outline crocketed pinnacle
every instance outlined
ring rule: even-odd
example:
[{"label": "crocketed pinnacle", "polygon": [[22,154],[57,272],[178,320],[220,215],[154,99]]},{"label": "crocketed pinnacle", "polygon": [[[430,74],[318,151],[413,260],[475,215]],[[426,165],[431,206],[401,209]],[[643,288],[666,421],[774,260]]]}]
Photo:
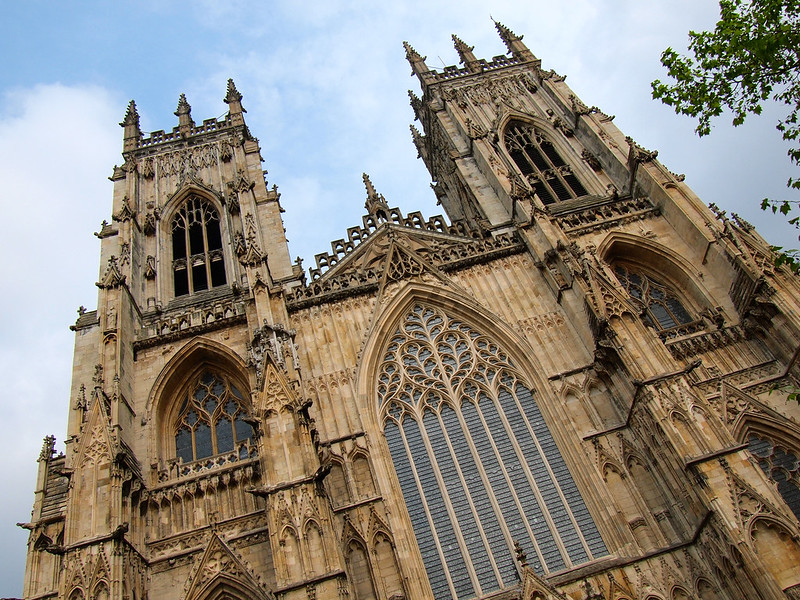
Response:
[{"label": "crocketed pinnacle", "polygon": [[227,82],[227,94],[223,101],[229,104],[235,101],[240,102],[243,98],[242,94],[238,91],[232,78],[229,78]]},{"label": "crocketed pinnacle", "polygon": [[412,65],[416,62],[424,61],[426,57],[421,57],[417,51],[406,41],[404,41],[403,45],[406,52],[406,58]]},{"label": "crocketed pinnacle", "polygon": [[494,21],[497,30],[501,38],[509,50],[512,51],[512,43],[516,41],[521,41],[523,38],[523,36],[518,36],[512,31],[501,23],[497,21]]},{"label": "crocketed pinnacle", "polygon": [[461,64],[466,64],[475,61],[476,59],[472,51],[474,50],[474,46],[470,46],[454,34],[451,35],[455,48],[458,52]]},{"label": "crocketed pinnacle", "polygon": [[137,110],[136,105],[134,100],[130,100],[123,121],[119,124],[122,126],[133,125],[138,127],[139,123],[139,115]]},{"label": "crocketed pinnacle", "polygon": [[186,98],[185,94],[181,92],[178,103],[177,108],[174,114],[177,116],[185,115],[189,115],[191,111],[191,107]]},{"label": "crocketed pinnacle", "polygon": [[367,199],[365,203],[365,209],[371,214],[375,214],[378,209],[388,209],[388,206],[383,195],[377,193],[369,177],[366,173],[362,173],[362,178],[366,188],[367,194]]}]

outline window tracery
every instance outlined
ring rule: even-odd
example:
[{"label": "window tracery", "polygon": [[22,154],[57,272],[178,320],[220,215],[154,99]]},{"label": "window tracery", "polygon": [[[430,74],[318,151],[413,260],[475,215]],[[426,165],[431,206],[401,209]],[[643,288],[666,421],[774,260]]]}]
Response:
[{"label": "window tracery", "polygon": [[800,520],[800,462],[796,453],[790,449],[778,445],[766,437],[752,432],[748,437],[748,448],[762,470],[770,481],[774,482],[777,486],[778,491],[797,519]]},{"label": "window tracery", "polygon": [[644,309],[644,318],[647,323],[662,332],[691,323],[694,321],[675,292],[670,287],[648,274],[625,265],[617,264],[614,268],[615,275],[633,300]]},{"label": "window tracery", "polygon": [[183,398],[175,428],[176,457],[186,463],[203,459],[220,454],[236,452],[238,459],[248,458],[251,451],[252,426],[244,420],[247,416],[242,394],[233,383],[221,375],[210,371],[205,371]]},{"label": "window tracery", "polygon": [[593,559],[608,552],[528,386],[509,357],[495,341],[464,322],[431,307],[415,305],[390,340],[380,369],[377,392],[384,432],[435,598],[470,598],[517,583],[513,542],[518,541],[539,573],[552,573]]},{"label": "window tracery", "polygon": [[538,197],[546,205],[587,195],[587,191],[573,172],[571,166],[565,162],[552,143],[537,129],[531,125],[520,121],[511,121],[506,129],[504,136],[505,145],[514,162],[533,187]]},{"label": "window tracery", "polygon": [[215,208],[207,201],[197,196],[191,196],[178,211],[171,224],[174,291],[176,297],[194,293],[226,284],[226,280],[219,217]]}]

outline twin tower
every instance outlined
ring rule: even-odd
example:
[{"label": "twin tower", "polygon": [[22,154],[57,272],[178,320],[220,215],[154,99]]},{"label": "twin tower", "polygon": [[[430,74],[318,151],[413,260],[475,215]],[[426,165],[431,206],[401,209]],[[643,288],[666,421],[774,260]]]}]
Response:
[{"label": "twin tower", "polygon": [[75,325],[75,356],[65,454],[56,454],[54,437],[46,437],[39,464],[24,590],[25,599],[324,600],[516,599],[647,600],[800,598],[800,408],[785,395],[797,385],[800,287],[748,222],[702,203],[680,177],[615,127],[610,116],[584,103],[505,26],[496,24],[509,53],[486,61],[453,35],[462,64],[435,72],[408,43],[404,50],[423,92],[412,96],[414,142],[447,218],[392,208],[366,177],[366,215],[320,255],[308,274],[290,260],[277,190],[264,181],[259,146],[244,122],[241,93],[228,81],[226,117],[196,123],[181,95],[177,128],[143,135],[133,101],[123,119],[123,165],[114,169],[112,210],[99,232],[101,259],[96,310],[82,311]]}]

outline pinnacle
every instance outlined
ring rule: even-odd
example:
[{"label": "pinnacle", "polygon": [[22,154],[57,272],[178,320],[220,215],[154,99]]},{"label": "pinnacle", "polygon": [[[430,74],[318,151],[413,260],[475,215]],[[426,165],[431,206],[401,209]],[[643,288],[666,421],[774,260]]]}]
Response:
[{"label": "pinnacle", "polygon": [[454,34],[451,35],[452,39],[454,43],[456,49],[461,56],[465,52],[471,52],[474,50],[474,46],[470,46]]},{"label": "pinnacle", "polygon": [[523,39],[523,36],[518,36],[512,31],[507,27],[498,21],[494,21],[497,30],[504,42],[509,43],[512,41],[521,40]]},{"label": "pinnacle", "polygon": [[183,114],[190,114],[191,110],[191,106],[188,102],[184,93],[181,93],[179,99],[176,112],[174,113],[177,117]]},{"label": "pinnacle", "polygon": [[425,58],[420,56],[418,52],[406,41],[404,41],[403,45],[406,52],[406,57],[411,63],[416,62],[422,60],[424,62]]},{"label": "pinnacle", "polygon": [[366,173],[362,173],[362,178],[365,185],[367,191],[367,195],[368,199],[376,199],[377,195],[376,191],[369,177]]},{"label": "pinnacle", "polygon": [[370,214],[374,214],[379,209],[388,209],[388,206],[383,195],[377,193],[369,177],[365,172],[362,176],[367,192],[367,199],[365,203],[365,208]]},{"label": "pinnacle", "polygon": [[132,125],[138,126],[139,122],[139,117],[135,102],[134,100],[130,100],[122,123],[120,123],[121,126]]},{"label": "pinnacle", "polygon": [[227,82],[227,94],[223,101],[229,104],[235,101],[241,101],[243,96],[237,89],[234,82],[232,78],[229,78]]}]

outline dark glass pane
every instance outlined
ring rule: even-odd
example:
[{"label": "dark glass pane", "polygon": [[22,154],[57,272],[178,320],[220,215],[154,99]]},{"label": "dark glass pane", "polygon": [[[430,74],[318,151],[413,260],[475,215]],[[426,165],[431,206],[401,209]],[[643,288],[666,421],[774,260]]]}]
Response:
[{"label": "dark glass pane", "polygon": [[649,307],[650,312],[657,321],[661,329],[667,329],[678,325],[662,304],[656,303],[652,303]]},{"label": "dark glass pane", "polygon": [[217,400],[213,395],[208,395],[208,396],[203,405],[203,407],[209,415],[209,416],[213,414],[217,406]]},{"label": "dark glass pane", "polygon": [[215,218],[207,220],[206,231],[209,251],[221,249],[222,245],[219,222]]},{"label": "dark glass pane", "polygon": [[233,451],[234,446],[233,431],[233,425],[231,421],[226,418],[221,418],[216,424],[215,428],[216,432],[217,453],[225,453]]},{"label": "dark glass pane", "polygon": [[685,324],[692,321],[691,317],[680,302],[675,297],[669,297],[667,300],[667,306],[679,324]]},{"label": "dark glass pane", "polygon": [[189,227],[189,232],[190,254],[193,255],[202,254],[206,251],[205,247],[202,224],[198,222],[194,222]]},{"label": "dark glass pane", "polygon": [[174,285],[175,297],[185,295],[189,293],[188,274],[186,268],[176,269],[174,272]]},{"label": "dark glass pane", "polygon": [[541,201],[546,205],[552,204],[556,201],[548,189],[543,182],[537,181],[534,186],[536,193]]},{"label": "dark glass pane", "polygon": [[181,259],[187,256],[186,250],[185,229],[181,224],[179,227],[173,228],[172,240],[173,242],[173,260]]},{"label": "dark glass pane", "polygon": [[794,482],[790,481],[787,481],[778,483],[778,490],[781,495],[798,520],[800,520],[800,490]]},{"label": "dark glass pane", "polygon": [[410,461],[405,448],[399,428],[395,423],[391,422],[386,424],[384,432],[406,505],[433,593],[434,598],[451,600],[452,597],[440,556],[436,547],[435,541],[414,476]]},{"label": "dark glass pane", "polygon": [[562,201],[570,199],[572,197],[570,192],[558,177],[553,177],[547,180],[556,195],[558,199]]},{"label": "dark glass pane", "polygon": [[199,416],[195,410],[191,410],[187,415],[185,419],[185,422],[192,426],[199,420]]},{"label": "dark glass pane", "polygon": [[564,176],[567,183],[574,193],[577,198],[588,194],[578,179],[574,174],[571,173]]},{"label": "dark glass pane", "polygon": [[193,291],[195,292],[208,289],[207,277],[205,264],[201,264],[192,266]]},{"label": "dark glass pane", "polygon": [[176,456],[185,463],[193,461],[192,436],[191,431],[187,428],[181,428],[176,435]]},{"label": "dark glass pane", "polygon": [[243,415],[240,414],[235,420],[234,423],[236,439],[237,442],[240,442],[251,439],[253,434],[253,429],[251,425],[247,423],[242,420]]},{"label": "dark glass pane", "polygon": [[524,175],[533,174],[534,170],[524,153],[520,150],[511,150],[511,156],[514,161]]},{"label": "dark glass pane", "polygon": [[543,141],[540,145],[540,147],[551,161],[554,167],[558,167],[562,166],[566,164],[560,156],[553,145],[553,144],[548,141]]},{"label": "dark glass pane", "polygon": [[539,171],[549,170],[550,166],[541,153],[535,146],[529,146],[525,148],[527,155],[532,163],[537,167]]},{"label": "dark glass pane", "polygon": [[221,257],[218,259],[214,259],[210,264],[212,287],[215,287],[225,285],[226,281],[224,262]]},{"label": "dark glass pane", "polygon": [[204,422],[199,422],[194,430],[195,439],[196,459],[201,459],[212,455],[213,451],[211,437],[211,431],[208,424]]}]

